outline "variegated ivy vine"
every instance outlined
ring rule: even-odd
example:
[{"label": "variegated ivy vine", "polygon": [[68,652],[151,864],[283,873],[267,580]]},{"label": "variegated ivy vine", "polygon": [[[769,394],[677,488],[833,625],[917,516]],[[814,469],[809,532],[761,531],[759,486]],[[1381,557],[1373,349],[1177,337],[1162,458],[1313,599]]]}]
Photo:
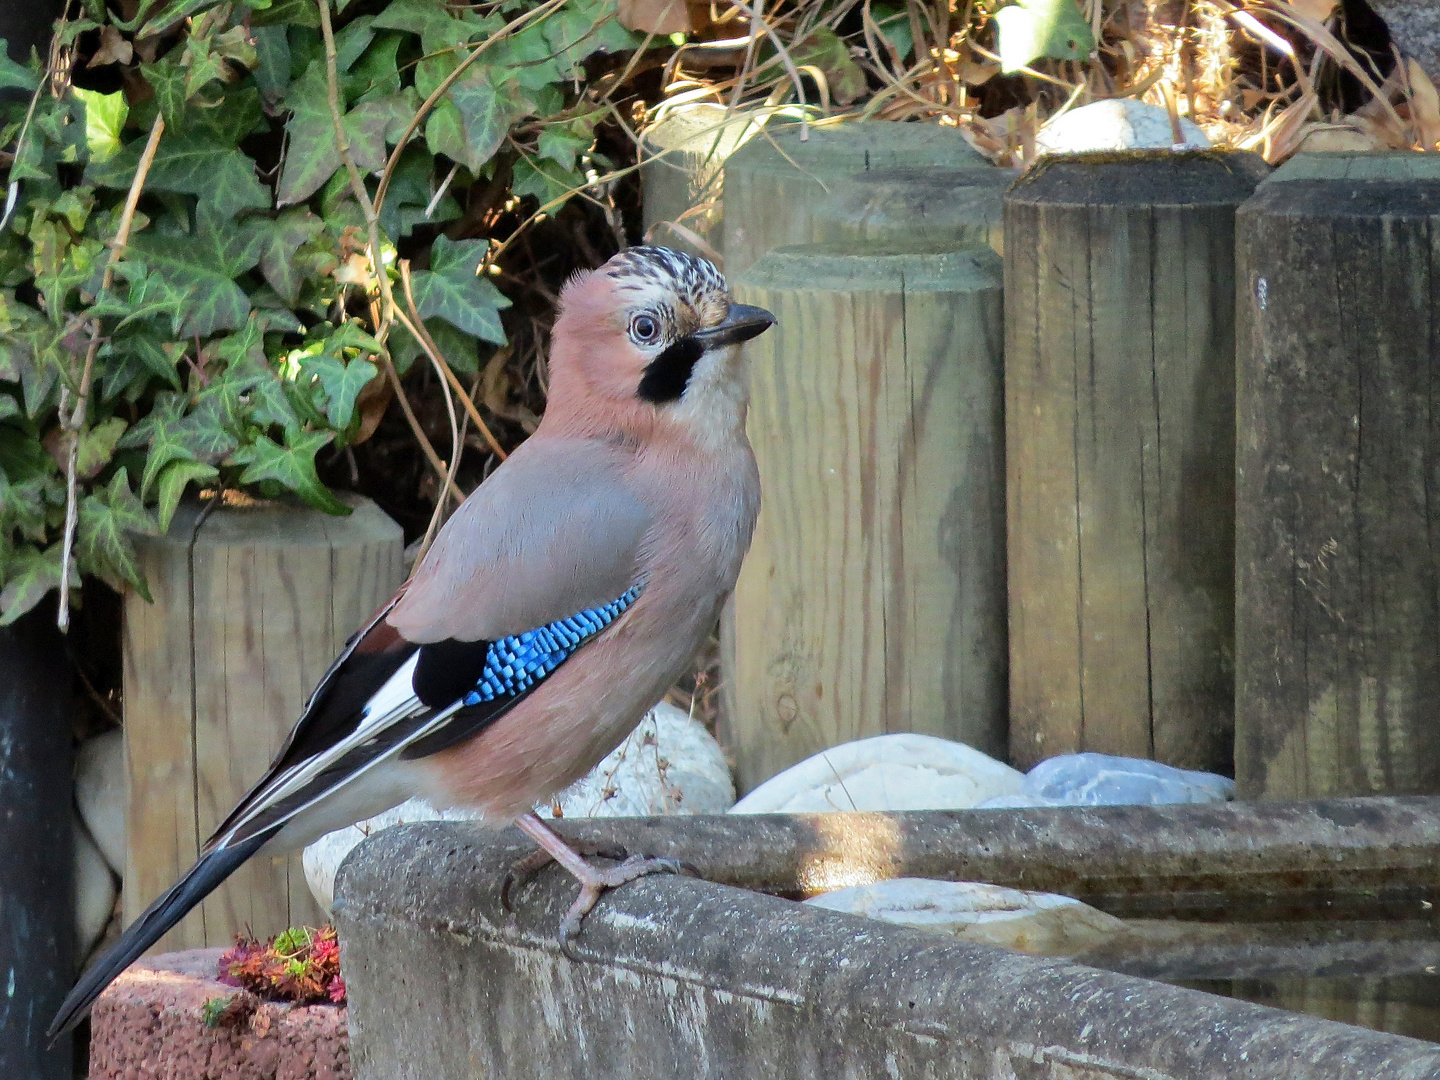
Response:
[{"label": "variegated ivy vine", "polygon": [[[609,167],[590,150],[598,106],[582,92],[585,61],[595,53],[634,50],[645,40],[620,25],[605,0],[516,0],[471,4],[423,0],[237,0],[82,0],[56,32],[61,71],[0,60],[0,145],[11,203],[0,243],[0,624],[12,622],[65,582],[63,601],[85,573],[144,591],[129,534],[165,530],[184,491],[195,486],[247,486],[269,496],[288,491],[328,513],[348,512],[317,476],[316,452],[354,443],[372,431],[393,380],[418,359],[475,373],[482,352],[506,341],[500,312],[508,303],[486,276],[487,240],[436,238],[402,282],[394,248],[461,214],[451,191],[494,180],[501,148],[511,195],[553,205],[584,184],[586,169]],[[117,65],[124,89],[108,94],[75,89],[63,69],[84,34],[92,65]],[[371,247],[378,244],[385,274],[372,273]]]}]

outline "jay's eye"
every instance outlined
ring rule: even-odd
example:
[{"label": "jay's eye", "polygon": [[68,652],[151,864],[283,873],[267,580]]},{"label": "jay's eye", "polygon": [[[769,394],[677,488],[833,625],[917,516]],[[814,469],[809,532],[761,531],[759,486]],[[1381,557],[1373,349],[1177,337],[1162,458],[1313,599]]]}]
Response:
[{"label": "jay's eye", "polygon": [[646,315],[640,315],[632,320],[630,330],[632,338],[640,344],[652,344],[658,339],[660,332],[659,324],[653,317]]}]

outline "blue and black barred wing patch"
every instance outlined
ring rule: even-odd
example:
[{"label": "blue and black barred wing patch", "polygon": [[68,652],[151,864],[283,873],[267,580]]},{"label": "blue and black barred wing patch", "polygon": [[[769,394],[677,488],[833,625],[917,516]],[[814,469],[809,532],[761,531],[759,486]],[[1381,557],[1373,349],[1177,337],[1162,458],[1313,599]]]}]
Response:
[{"label": "blue and black barred wing patch", "polygon": [[414,677],[415,692],[420,701],[437,711],[459,700],[460,705],[440,726],[408,745],[400,757],[410,759],[428,756],[470,738],[505,714],[587,643],[616,621],[640,594],[641,587],[636,585],[612,601],[540,627],[493,641],[461,642],[447,641],[421,646]]}]

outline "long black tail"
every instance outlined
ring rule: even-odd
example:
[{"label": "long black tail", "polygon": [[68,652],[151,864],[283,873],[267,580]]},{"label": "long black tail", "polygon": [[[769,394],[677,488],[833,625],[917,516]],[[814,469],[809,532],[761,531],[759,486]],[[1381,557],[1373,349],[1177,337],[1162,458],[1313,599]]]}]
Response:
[{"label": "long black tail", "polygon": [[78,1023],[88,1011],[92,1003],[112,981],[263,845],[271,837],[268,830],[234,845],[220,848],[202,856],[181,879],[151,904],[125,931],[119,940],[89,967],[70,992],[47,1030],[47,1037],[52,1040]]}]

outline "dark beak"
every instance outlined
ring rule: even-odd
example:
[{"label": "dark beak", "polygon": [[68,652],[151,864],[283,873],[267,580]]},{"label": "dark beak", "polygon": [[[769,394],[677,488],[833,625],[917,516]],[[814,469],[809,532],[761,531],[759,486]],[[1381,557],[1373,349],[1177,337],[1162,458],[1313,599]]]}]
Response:
[{"label": "dark beak", "polygon": [[729,308],[725,319],[715,327],[695,332],[691,336],[707,350],[744,342],[756,337],[775,324],[776,320],[773,314],[763,308],[732,303]]}]

